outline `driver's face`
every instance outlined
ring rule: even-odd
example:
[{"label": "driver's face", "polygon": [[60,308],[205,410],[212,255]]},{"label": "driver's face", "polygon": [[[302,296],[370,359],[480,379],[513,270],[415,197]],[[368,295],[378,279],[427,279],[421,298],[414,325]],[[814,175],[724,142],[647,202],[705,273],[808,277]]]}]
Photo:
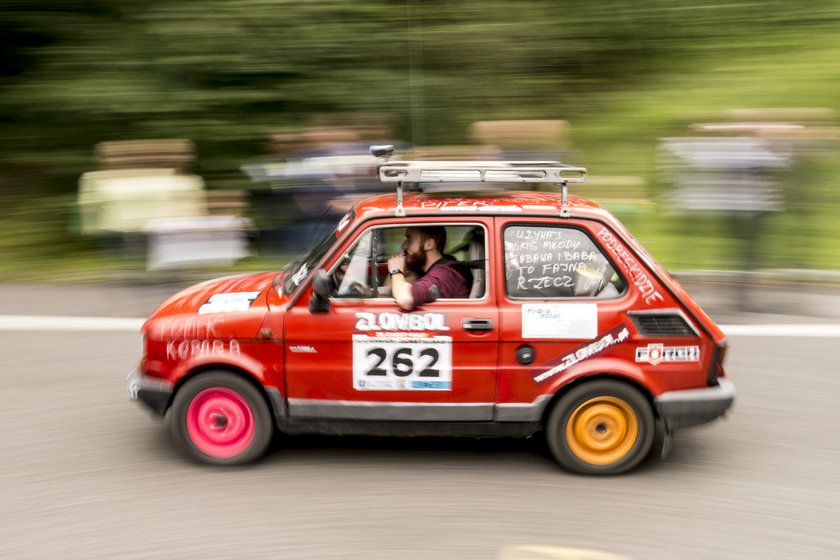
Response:
[{"label": "driver's face", "polygon": [[407,228],[404,240],[402,244],[402,250],[406,258],[406,264],[409,269],[417,271],[422,269],[426,259],[426,252],[423,246],[423,241],[420,232],[414,228]]}]

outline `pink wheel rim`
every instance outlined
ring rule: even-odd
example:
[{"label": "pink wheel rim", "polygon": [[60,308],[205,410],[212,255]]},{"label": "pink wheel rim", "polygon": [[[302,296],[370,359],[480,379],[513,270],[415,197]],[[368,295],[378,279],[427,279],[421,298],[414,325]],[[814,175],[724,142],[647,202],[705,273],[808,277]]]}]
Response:
[{"label": "pink wheel rim", "polygon": [[246,450],[254,438],[255,424],[253,414],[246,401],[237,392],[221,387],[214,387],[201,392],[192,400],[187,410],[186,423],[189,437],[200,451],[214,458],[223,459],[232,457]]}]

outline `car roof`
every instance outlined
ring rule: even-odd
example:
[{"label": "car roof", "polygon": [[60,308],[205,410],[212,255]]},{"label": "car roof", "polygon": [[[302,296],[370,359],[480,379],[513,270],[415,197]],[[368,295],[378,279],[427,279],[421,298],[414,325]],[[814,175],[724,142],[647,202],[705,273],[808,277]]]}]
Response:
[{"label": "car roof", "polygon": [[[407,216],[467,216],[484,215],[561,216],[562,198],[560,193],[537,191],[502,191],[490,193],[466,193],[444,194],[432,192],[428,193],[406,193],[403,198],[403,207]],[[394,216],[397,210],[397,198],[395,193],[370,197],[359,202],[354,207],[356,220],[385,216]],[[616,219],[605,208],[593,201],[579,196],[571,195],[568,198],[568,208],[573,217],[596,219],[612,222]]]}]

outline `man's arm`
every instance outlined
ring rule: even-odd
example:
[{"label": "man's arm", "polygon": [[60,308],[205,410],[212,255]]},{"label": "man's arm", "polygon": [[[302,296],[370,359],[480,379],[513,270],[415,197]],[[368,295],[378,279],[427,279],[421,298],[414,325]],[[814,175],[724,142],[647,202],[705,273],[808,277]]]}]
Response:
[{"label": "man's arm", "polygon": [[[392,295],[399,306],[403,309],[409,311],[414,308],[414,299],[412,294],[411,285],[406,279],[404,272],[405,270],[405,257],[402,253],[398,253],[389,259],[388,263],[389,273],[391,276],[391,287]],[[390,274],[394,270],[398,270],[401,272]]]}]

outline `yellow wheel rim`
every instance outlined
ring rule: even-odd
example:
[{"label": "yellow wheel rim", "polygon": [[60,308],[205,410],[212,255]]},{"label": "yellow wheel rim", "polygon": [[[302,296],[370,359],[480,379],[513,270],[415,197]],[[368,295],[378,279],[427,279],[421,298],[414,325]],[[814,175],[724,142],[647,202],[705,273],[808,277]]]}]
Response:
[{"label": "yellow wheel rim", "polygon": [[587,463],[598,465],[606,465],[624,458],[632,448],[638,436],[639,424],[634,410],[624,401],[616,397],[600,396],[589,400],[579,406],[570,416],[566,428],[566,439],[570,449],[578,459]]}]

